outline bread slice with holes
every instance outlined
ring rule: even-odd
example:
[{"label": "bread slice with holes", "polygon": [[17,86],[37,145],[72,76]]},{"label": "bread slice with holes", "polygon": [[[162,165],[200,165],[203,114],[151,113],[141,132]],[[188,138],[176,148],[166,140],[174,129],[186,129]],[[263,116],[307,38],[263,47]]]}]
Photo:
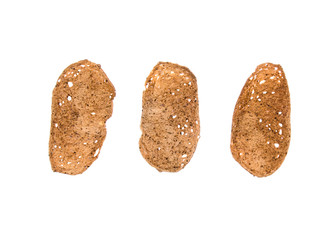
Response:
[{"label": "bread slice with holes", "polygon": [[52,170],[57,172],[74,175],[82,173],[97,159],[106,136],[106,129],[105,122],[111,117],[113,108],[113,100],[116,94],[115,88],[99,65],[87,60],[82,60],[67,67],[60,76],[53,91],[52,98],[52,106],[51,125],[49,145],[49,154]]},{"label": "bread slice with holes", "polygon": [[247,80],[241,92],[235,107],[232,123],[231,144],[231,151],[234,158],[242,167],[255,176],[260,177],[265,177],[274,173],[281,165],[286,157],[290,142],[291,133],[290,116],[291,107],[290,104],[290,94],[285,74],[281,66],[270,63],[266,63],[258,66],[255,71]]},{"label": "bread slice with holes", "polygon": [[146,79],[142,102],[142,112],[141,125],[142,135],[139,141],[139,146],[141,154],[151,166],[155,167],[158,171],[175,172],[179,171],[185,167],[190,161],[196,149],[200,133],[200,127],[197,80],[193,73],[187,68],[179,65],[167,62],[159,62],[154,68]]}]

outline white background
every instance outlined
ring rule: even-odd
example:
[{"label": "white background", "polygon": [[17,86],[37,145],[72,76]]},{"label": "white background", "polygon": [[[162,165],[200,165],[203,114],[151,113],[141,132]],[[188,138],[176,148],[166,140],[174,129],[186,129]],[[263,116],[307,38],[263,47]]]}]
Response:
[{"label": "white background", "polygon": [[[333,1],[163,1],[1,1],[0,6],[0,101],[1,105],[0,132],[1,136],[0,175],[0,239],[227,239],[336,239],[336,209],[335,105],[336,17]],[[85,58],[100,64],[116,88],[113,117],[107,121],[107,137],[98,160],[82,175],[70,176],[52,172],[49,161],[48,152],[52,91],[61,72],[69,65]],[[185,169],[177,173],[160,173],[146,163],[137,148],[140,135],[141,102],[145,79],[158,61],[168,61],[189,67],[198,79],[200,104],[201,136],[195,155]],[[282,64],[290,87],[292,110],[292,139],[287,157],[279,170],[267,178],[254,177],[244,170],[231,156],[230,147],[231,120],[235,103],[246,80],[259,64],[266,62]]]}]

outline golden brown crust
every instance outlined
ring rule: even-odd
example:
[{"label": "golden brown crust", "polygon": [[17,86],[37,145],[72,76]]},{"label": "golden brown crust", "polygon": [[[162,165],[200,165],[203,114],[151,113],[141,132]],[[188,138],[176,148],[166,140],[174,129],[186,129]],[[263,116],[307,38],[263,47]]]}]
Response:
[{"label": "golden brown crust", "polygon": [[106,131],[105,122],[111,117],[113,108],[113,100],[116,94],[114,86],[103,71],[100,66],[87,60],[82,60],[67,67],[60,76],[53,91],[51,125],[49,145],[49,155],[51,164],[53,171],[68,174],[74,175],[82,173],[97,159],[106,135]]},{"label": "golden brown crust", "polygon": [[252,174],[259,177],[263,177],[271,175],[280,167],[286,156],[289,147],[291,131],[290,118],[290,93],[285,75],[281,66],[269,63],[265,63],[258,66],[253,74],[247,80],[242,90],[235,107],[232,123],[231,144],[231,151],[234,158],[244,168]]},{"label": "golden brown crust", "polygon": [[139,147],[142,155],[150,165],[154,167],[159,171],[176,172],[184,168],[190,161],[196,149],[200,132],[200,127],[198,97],[198,91],[196,78],[188,68],[167,62],[159,62],[154,68],[147,78],[145,85],[145,89],[143,93],[141,127],[142,135],[139,141]]}]

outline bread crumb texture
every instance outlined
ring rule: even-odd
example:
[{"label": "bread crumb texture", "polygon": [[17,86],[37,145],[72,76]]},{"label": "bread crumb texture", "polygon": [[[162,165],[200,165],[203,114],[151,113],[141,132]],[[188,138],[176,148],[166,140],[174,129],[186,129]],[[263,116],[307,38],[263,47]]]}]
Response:
[{"label": "bread crumb texture", "polygon": [[155,167],[158,171],[177,172],[184,168],[190,161],[196,149],[198,141],[200,137],[200,128],[198,94],[197,82],[196,78],[188,68],[175,64],[167,62],[159,62],[154,68],[146,79],[142,102],[142,112],[141,125],[142,135],[139,141],[139,146],[141,154],[151,166]]},{"label": "bread crumb texture", "polygon": [[260,177],[265,177],[274,173],[281,165],[286,157],[290,142],[291,133],[290,116],[290,94],[286,78],[282,66],[269,63],[265,63],[258,66],[253,74],[247,80],[241,92],[235,107],[232,123],[231,144],[231,151],[234,158],[242,167],[255,176]]},{"label": "bread crumb texture", "polygon": [[113,109],[113,100],[116,95],[115,88],[99,65],[87,60],[82,60],[67,67],[60,76],[53,91],[52,98],[52,107],[51,124],[49,146],[49,154],[52,170],[56,172],[73,175],[84,173],[98,157],[106,136],[106,129],[105,122],[111,117]]}]

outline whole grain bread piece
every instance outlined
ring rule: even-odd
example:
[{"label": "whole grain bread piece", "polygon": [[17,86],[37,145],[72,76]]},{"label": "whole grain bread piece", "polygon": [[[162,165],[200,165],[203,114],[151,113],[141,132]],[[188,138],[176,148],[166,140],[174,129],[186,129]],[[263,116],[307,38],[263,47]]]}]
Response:
[{"label": "whole grain bread piece", "polygon": [[67,67],[60,76],[53,91],[52,98],[52,106],[51,125],[49,145],[49,154],[52,170],[57,172],[74,175],[82,173],[97,159],[106,135],[106,129],[105,122],[111,117],[113,108],[113,100],[116,94],[115,88],[99,65],[87,60],[82,60]]},{"label": "whole grain bread piece", "polygon": [[141,127],[142,135],[139,141],[139,147],[142,155],[151,166],[155,167],[158,171],[175,172],[179,171],[185,167],[190,161],[196,149],[200,133],[200,127],[197,80],[193,74],[188,68],[175,64],[167,62],[159,62],[150,73],[145,83],[145,89],[143,93]]},{"label": "whole grain bread piece", "polygon": [[255,176],[260,177],[265,177],[274,173],[281,165],[286,157],[290,142],[291,133],[290,116],[290,94],[286,78],[283,70],[281,66],[270,63],[266,63],[258,66],[255,71],[247,80],[242,90],[235,107],[232,123],[231,144],[231,151],[234,158],[242,167]]}]

